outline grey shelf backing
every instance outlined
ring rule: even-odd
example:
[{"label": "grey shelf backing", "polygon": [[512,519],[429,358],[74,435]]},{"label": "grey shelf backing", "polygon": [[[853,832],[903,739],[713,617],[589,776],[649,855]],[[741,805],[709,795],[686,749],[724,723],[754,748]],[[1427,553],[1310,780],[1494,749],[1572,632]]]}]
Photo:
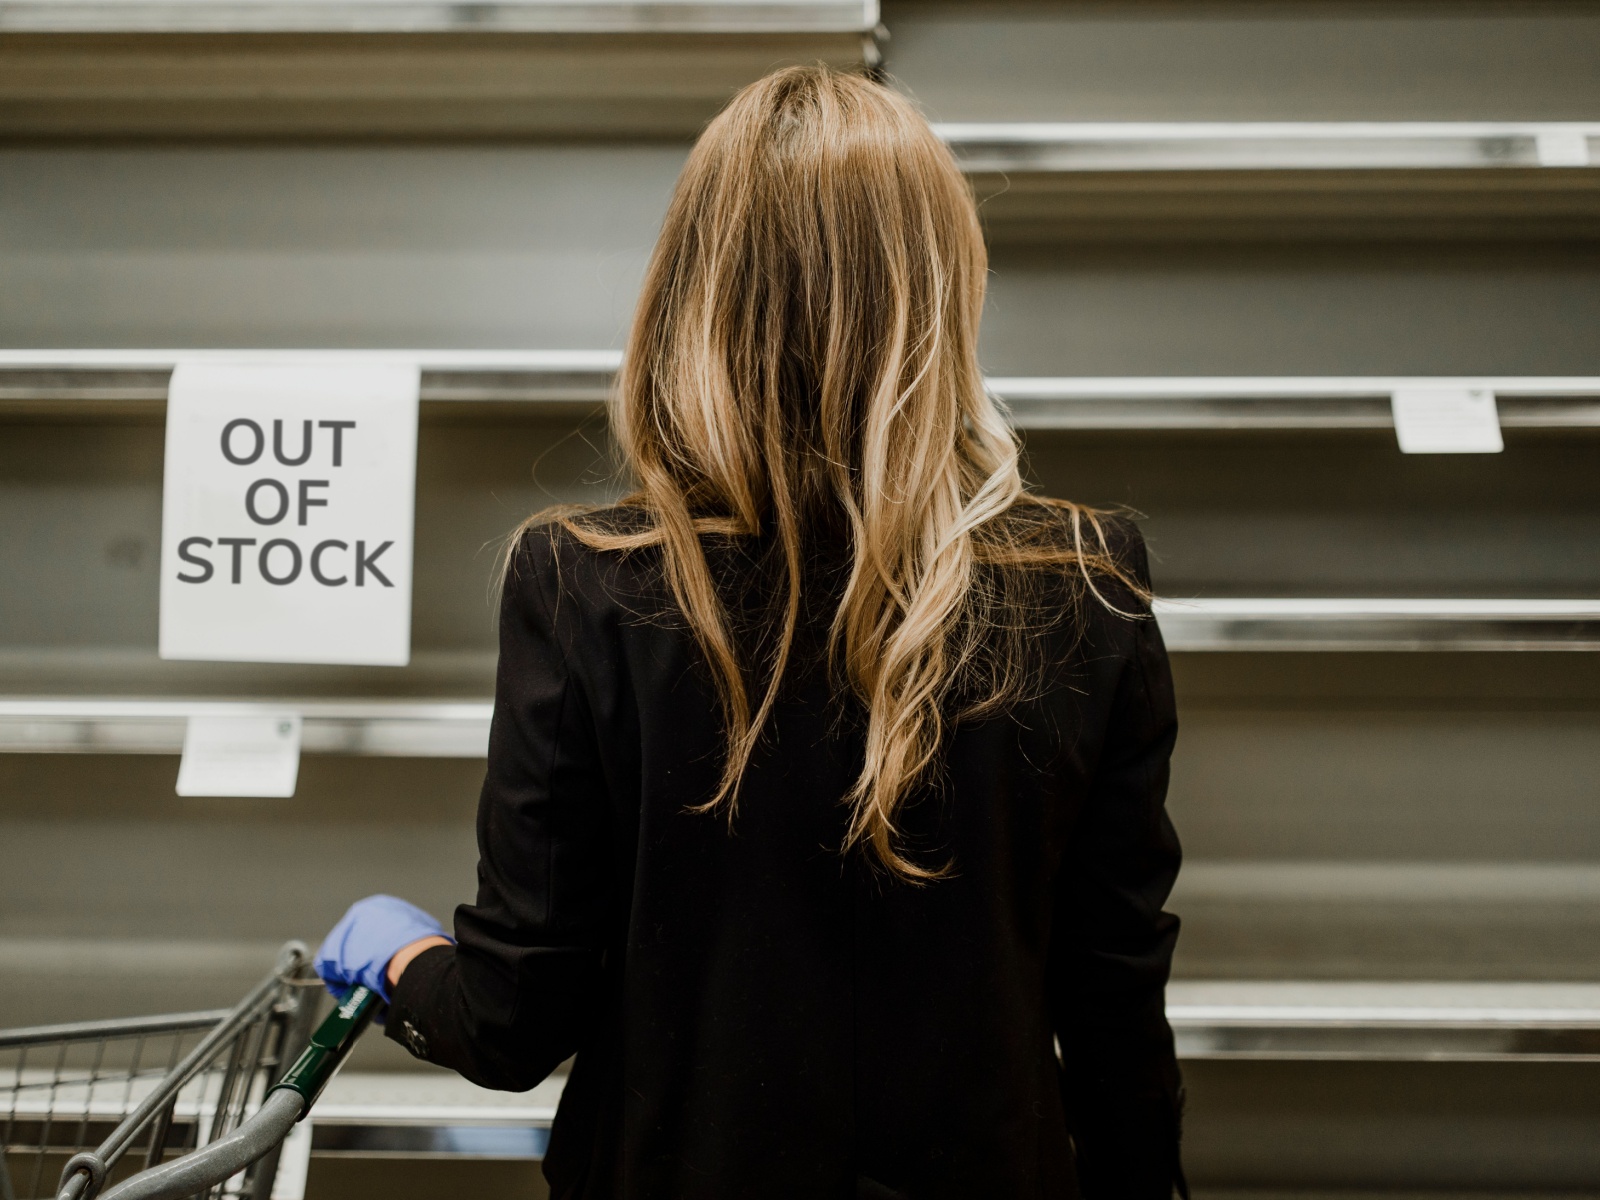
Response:
[{"label": "grey shelf backing", "polygon": [[5,0],[0,3],[0,32],[125,34],[136,33],[554,33],[605,34],[870,32],[878,22],[877,0],[492,0],[486,3],[444,3],[431,0],[73,0]]},{"label": "grey shelf backing", "polygon": [[[1496,393],[1502,424],[1509,428],[1548,429],[1600,428],[1600,377],[1375,377],[1105,378],[993,377],[988,383],[1021,429],[1168,430],[1238,429],[1319,430],[1392,428],[1390,397],[1396,389],[1433,386],[1486,389]],[[346,357],[346,351],[204,351],[0,350],[0,414],[108,416],[158,413],[164,403],[169,373],[177,359]],[[606,401],[621,357],[614,351],[415,351],[361,352],[369,357],[421,363],[423,400],[438,413],[450,406],[542,406],[552,411],[589,412]]]}]

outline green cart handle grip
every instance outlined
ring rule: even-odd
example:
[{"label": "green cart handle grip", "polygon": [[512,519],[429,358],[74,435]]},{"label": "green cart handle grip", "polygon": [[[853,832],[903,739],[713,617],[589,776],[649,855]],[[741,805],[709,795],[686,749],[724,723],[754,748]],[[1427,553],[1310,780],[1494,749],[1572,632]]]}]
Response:
[{"label": "green cart handle grip", "polygon": [[300,1116],[302,1120],[328,1083],[337,1072],[349,1051],[369,1024],[382,1001],[376,993],[364,986],[358,985],[348,992],[312,1035],[304,1051],[269,1093],[286,1089],[299,1094],[304,1101]]}]

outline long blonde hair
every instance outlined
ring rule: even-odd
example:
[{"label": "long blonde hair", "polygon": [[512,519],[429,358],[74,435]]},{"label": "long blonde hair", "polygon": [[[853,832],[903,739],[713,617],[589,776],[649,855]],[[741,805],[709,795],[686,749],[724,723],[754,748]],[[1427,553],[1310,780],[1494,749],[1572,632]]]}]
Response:
[{"label": "long blonde hair", "polygon": [[[1026,590],[1015,583],[1032,572],[1067,573],[1091,593],[1097,576],[1115,575],[1139,590],[1113,560],[1095,512],[1025,492],[1016,437],[983,384],[976,355],[988,262],[970,188],[951,155],[910,101],[867,78],[818,66],[783,69],[743,89],[701,135],[678,182],[643,287],[616,391],[613,430],[638,490],[621,503],[645,516],[624,525],[593,516],[554,514],[584,544],[612,552],[659,546],[667,581],[715,675],[728,742],[719,788],[702,808],[735,810],[739,784],[778,697],[802,612],[802,581],[819,537],[838,537],[847,559],[827,646],[867,712],[864,763],[845,801],[853,810],[844,849],[863,843],[896,876],[926,881],[943,871],[908,858],[897,837],[896,812],[934,764],[948,720],[1001,706],[1021,689]],[[747,664],[707,560],[706,540],[772,538],[784,583],[760,664]]]}]

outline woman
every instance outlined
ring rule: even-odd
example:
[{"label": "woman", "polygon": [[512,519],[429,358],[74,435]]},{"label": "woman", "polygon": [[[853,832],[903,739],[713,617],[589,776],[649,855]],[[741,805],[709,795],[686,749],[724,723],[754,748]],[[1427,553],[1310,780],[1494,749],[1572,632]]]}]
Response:
[{"label": "woman", "polygon": [[818,67],[780,71],[742,91],[701,137],[681,177],[645,282],[618,389],[615,430],[639,491],[616,507],[531,520],[505,572],[496,706],[479,818],[479,899],[456,910],[453,942],[428,915],[385,896],[356,904],[319,955],[329,984],[371,983],[389,999],[388,1036],[489,1088],[526,1090],[575,1054],[544,1167],[557,1198],[1168,1197],[1182,1183],[1177,1154],[1180,1087],[1162,996],[1178,922],[1162,912],[1180,855],[1163,803],[1175,722],[1166,656],[1149,610],[1145,555],[1132,527],[1023,490],[1016,440],[983,387],[975,353],[987,262],[970,192],[950,154],[907,101],[868,80]]}]

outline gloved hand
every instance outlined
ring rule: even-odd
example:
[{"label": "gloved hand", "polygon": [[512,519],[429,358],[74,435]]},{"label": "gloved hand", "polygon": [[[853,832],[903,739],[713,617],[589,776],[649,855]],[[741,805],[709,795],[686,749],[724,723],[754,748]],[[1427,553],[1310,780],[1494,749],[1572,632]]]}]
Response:
[{"label": "gloved hand", "polygon": [[453,941],[434,917],[418,907],[396,897],[381,894],[367,897],[354,903],[327,936],[316,954],[315,970],[336,998],[356,984],[362,984],[389,1001],[388,963],[400,949],[420,939],[439,935]]}]

